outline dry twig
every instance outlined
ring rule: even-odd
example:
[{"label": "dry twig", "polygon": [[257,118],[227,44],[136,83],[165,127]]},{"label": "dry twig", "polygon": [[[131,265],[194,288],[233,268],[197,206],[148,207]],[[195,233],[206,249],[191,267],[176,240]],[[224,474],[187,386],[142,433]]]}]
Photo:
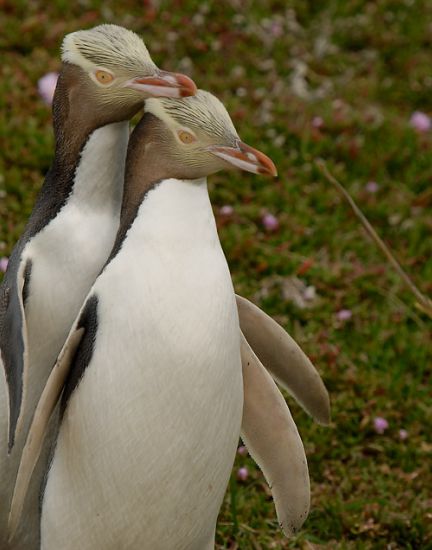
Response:
[{"label": "dry twig", "polygon": [[347,201],[369,235],[385,255],[387,259],[405,284],[414,295],[416,299],[416,306],[432,318],[432,301],[420,291],[413,281],[403,269],[389,248],[379,236],[350,195],[342,185],[329,171],[325,163],[321,158],[314,162],[318,168],[327,180],[334,185]]}]

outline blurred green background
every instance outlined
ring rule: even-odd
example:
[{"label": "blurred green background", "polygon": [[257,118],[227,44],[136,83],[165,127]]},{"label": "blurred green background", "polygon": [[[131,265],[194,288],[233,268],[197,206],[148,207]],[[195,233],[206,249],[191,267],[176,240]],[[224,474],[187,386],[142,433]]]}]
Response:
[{"label": "blurred green background", "polygon": [[[118,23],[139,33],[145,40],[155,62],[163,69],[183,71],[224,101],[243,140],[271,155],[280,172],[276,182],[245,174],[221,173],[210,179],[211,196],[223,244],[237,292],[251,298],[273,316],[296,338],[320,371],[331,394],[333,423],[330,428],[319,427],[289,398],[289,404],[305,444],[311,476],[312,511],[299,536],[287,541],[279,531],[270,494],[262,475],[248,456],[239,454],[218,524],[218,548],[263,549],[280,548],[321,549],[432,549],[431,399],[431,321],[414,307],[412,299],[336,191],[322,176],[313,161],[323,157],[425,294],[432,294],[432,168],[430,116],[432,112],[432,3],[428,0],[232,1],[52,1],[0,1],[1,80],[0,85],[0,257],[7,257],[24,227],[52,157],[51,112],[38,95],[38,79],[59,67],[59,47],[64,34],[104,22]],[[378,417],[389,425],[381,432]]]}]

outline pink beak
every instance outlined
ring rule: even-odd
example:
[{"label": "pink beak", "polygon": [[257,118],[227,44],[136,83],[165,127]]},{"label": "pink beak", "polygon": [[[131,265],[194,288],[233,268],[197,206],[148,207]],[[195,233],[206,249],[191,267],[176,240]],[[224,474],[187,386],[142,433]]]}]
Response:
[{"label": "pink beak", "polygon": [[138,77],[126,82],[125,86],[143,93],[148,97],[162,97],[179,98],[196,95],[197,89],[195,83],[188,76],[178,73],[174,73],[163,71],[157,71],[154,75],[146,77]]},{"label": "pink beak", "polygon": [[217,146],[210,146],[206,149],[211,153],[215,155],[236,167],[242,170],[248,171],[253,173],[275,177],[277,176],[277,170],[272,160],[267,156],[261,152],[240,141],[237,142],[237,147]]}]

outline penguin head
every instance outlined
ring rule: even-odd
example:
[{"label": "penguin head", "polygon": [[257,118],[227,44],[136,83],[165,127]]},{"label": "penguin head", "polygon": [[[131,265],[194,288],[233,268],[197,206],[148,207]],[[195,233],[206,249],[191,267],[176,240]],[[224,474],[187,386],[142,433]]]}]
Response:
[{"label": "penguin head", "polygon": [[274,164],[269,157],[241,141],[229,115],[222,102],[209,92],[200,89],[194,96],[181,99],[160,98],[146,100],[145,112],[154,116],[158,121],[161,131],[154,133],[159,142],[159,151],[171,158],[177,172],[171,177],[179,177],[180,172],[183,179],[194,179],[207,176],[220,170],[236,168],[257,174],[276,176],[277,172]]},{"label": "penguin head", "polygon": [[62,54],[63,68],[60,75],[59,82],[63,100],[67,89],[68,101],[79,109],[84,108],[84,104],[88,104],[103,118],[113,117],[114,121],[130,118],[141,108],[144,100],[150,97],[164,97],[179,98],[195,94],[196,87],[193,81],[185,75],[162,71],[157,68],[141,38],[133,32],[117,25],[105,24],[86,30],[81,30],[66,35],[62,45]]}]

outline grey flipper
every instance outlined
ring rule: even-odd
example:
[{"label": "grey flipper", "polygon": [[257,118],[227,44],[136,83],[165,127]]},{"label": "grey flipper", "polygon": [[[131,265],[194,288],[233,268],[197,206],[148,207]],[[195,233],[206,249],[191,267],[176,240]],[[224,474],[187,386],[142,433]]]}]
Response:
[{"label": "grey flipper", "polygon": [[13,446],[16,432],[19,431],[22,403],[25,396],[25,378],[27,370],[27,335],[24,306],[26,294],[30,278],[31,268],[31,260],[24,261],[14,256],[10,261],[7,272],[0,288],[0,344],[1,356],[7,382],[9,405],[8,409],[9,415],[8,420],[9,432],[8,448],[10,453]]},{"label": "grey flipper", "polygon": [[71,368],[76,352],[84,334],[85,328],[76,323],[71,331],[55,365],[51,372],[35,412],[22,455],[14,490],[9,516],[9,540],[12,539],[18,527],[30,481],[43,446],[44,439],[46,435],[50,418],[58,402]]},{"label": "grey flipper", "polygon": [[328,393],[317,371],[311,362],[298,345],[281,326],[259,308],[243,297],[236,295],[240,326],[243,333],[248,342],[262,363],[280,385],[287,390],[318,423],[325,425],[330,424],[330,403]]},{"label": "grey flipper", "polygon": [[279,522],[285,534],[290,536],[299,530],[309,513],[310,499],[310,488],[307,462],[302,442],[295,424],[283,397],[273,380],[261,363],[242,334],[241,339],[241,351],[244,392],[244,405],[241,436],[253,458],[261,469],[271,489]]}]

